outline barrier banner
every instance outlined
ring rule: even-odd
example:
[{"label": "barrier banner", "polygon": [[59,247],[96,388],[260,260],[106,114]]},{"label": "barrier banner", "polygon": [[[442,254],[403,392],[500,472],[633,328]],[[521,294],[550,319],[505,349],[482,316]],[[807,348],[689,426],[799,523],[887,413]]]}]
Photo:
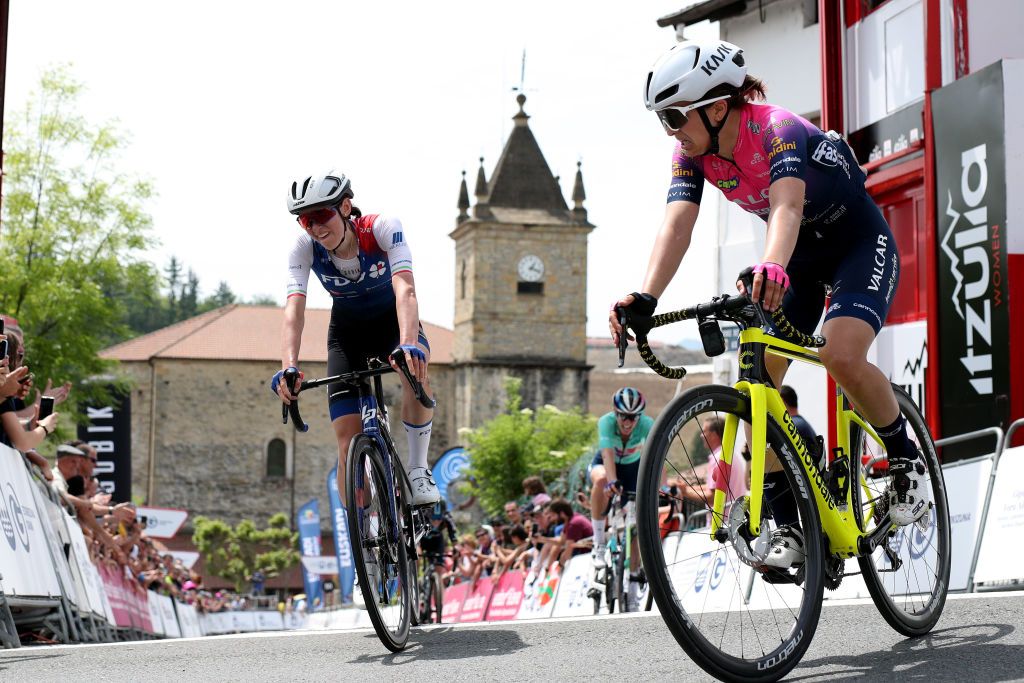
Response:
[{"label": "barrier banner", "polygon": [[231,624],[230,630],[233,632],[248,632],[257,630],[257,622],[255,613],[251,612],[228,612]]},{"label": "barrier banner", "polygon": [[103,617],[111,624],[116,624],[107,599],[101,577],[95,565],[91,561],[83,533],[76,519],[69,514],[62,512],[62,525],[67,534],[69,540],[71,557],[74,563],[74,568],[82,579],[91,609],[94,613]]},{"label": "barrier banner", "polygon": [[89,443],[97,452],[98,463],[95,469],[95,476],[99,479],[101,490],[111,494],[114,503],[131,502],[131,403],[130,392],[122,393],[112,386],[108,388],[112,398],[111,405],[89,406],[85,407],[87,422],[78,427],[78,437]]},{"label": "barrier banner", "polygon": [[30,486],[37,515],[42,531],[42,535],[46,539],[52,563],[64,593],[74,607],[82,611],[90,611],[90,604],[83,585],[74,579],[68,559],[64,551],[60,535],[55,528],[61,525],[63,513],[59,507],[43,493],[40,484],[32,481]]},{"label": "barrier banner", "polygon": [[553,611],[555,598],[559,585],[559,569],[557,565],[544,577],[538,577],[532,586],[524,586],[524,595],[520,610],[517,616],[518,619],[529,619],[550,617]]},{"label": "barrier banner", "polygon": [[355,580],[355,573],[350,543],[350,538],[346,511],[341,502],[337,481],[337,465],[328,474],[327,483],[331,512],[332,526],[334,533],[335,552],[337,560],[340,598],[343,605],[353,601],[353,588]]},{"label": "barrier banner", "polygon": [[[478,579],[462,604],[458,619],[459,623],[479,622],[484,619],[494,588],[494,581],[489,577]],[[444,610],[441,615],[444,617]]]},{"label": "barrier banner", "polygon": [[289,630],[295,630],[304,628],[308,620],[307,616],[305,614],[301,614],[294,612],[286,612],[284,616],[284,627]]},{"label": "barrier banner", "polygon": [[166,635],[166,630],[163,625],[160,606],[158,600],[158,594],[154,591],[147,591],[147,610],[150,615],[151,626],[153,630],[152,632],[161,635]]},{"label": "barrier banner", "polygon": [[[711,539],[710,535],[699,532],[683,534],[678,543],[674,562],[669,569],[669,576],[677,596],[684,608],[695,613],[724,609],[740,604],[745,597],[750,583],[750,570],[737,559],[734,553],[724,550],[721,544]],[[761,599],[768,603],[773,595],[752,595],[752,603]],[[757,582],[755,587],[763,593],[768,585],[763,582]],[[771,588],[787,589],[800,587],[771,585]],[[777,597],[774,604],[779,604]]]},{"label": "barrier banner", "polygon": [[[555,599],[552,617],[594,615],[594,600],[586,595],[592,585],[597,585],[602,589],[602,597],[604,588],[593,582],[595,572],[591,554],[587,553],[578,555],[570,559],[562,573],[561,582]],[[599,603],[602,607],[604,603],[603,597]]]},{"label": "barrier banner", "polygon": [[[317,499],[312,499],[300,507],[297,512],[297,524],[300,540],[301,551],[302,556],[321,556],[321,540],[319,508]],[[312,612],[323,605],[324,599],[320,575],[305,569],[303,575],[305,592],[307,597],[308,610]]]},{"label": "barrier banner", "polygon": [[118,576],[118,572],[104,563],[98,569],[103,583],[104,589],[108,597],[114,620],[115,626],[132,628],[133,624],[125,597],[123,578]]},{"label": "barrier banner", "polygon": [[177,601],[175,606],[178,617],[182,635],[184,637],[198,637],[204,635],[200,627],[199,618],[194,606],[186,604]]},{"label": "barrier banner", "polygon": [[62,595],[46,538],[36,508],[31,477],[21,454],[10,447],[0,445],[0,568],[2,568],[4,592],[9,595],[49,597]]},{"label": "barrier banner", "polygon": [[169,596],[157,595],[156,598],[159,605],[163,628],[166,636],[173,638],[177,638],[181,637],[181,633],[174,607],[173,599]]},{"label": "barrier banner", "polygon": [[486,621],[510,620],[515,619],[520,609],[523,598],[523,586],[525,577],[522,571],[506,571],[499,579],[493,591],[489,607],[486,616]]},{"label": "barrier banner", "polygon": [[458,622],[461,613],[462,605],[469,592],[469,583],[461,583],[446,588],[443,595],[442,621],[446,623],[453,623]]},{"label": "barrier banner", "polygon": [[283,620],[281,614],[276,611],[264,611],[256,611],[256,624],[259,631],[275,631],[283,629]]},{"label": "barrier banner", "polygon": [[974,581],[978,584],[1024,579],[1024,544],[1020,543],[1024,535],[1024,447],[1006,448],[1001,455],[987,518],[984,522],[984,529]]},{"label": "barrier banner", "polygon": [[993,463],[992,457],[984,460],[960,466],[954,465],[943,468],[950,519],[951,537],[951,560],[949,590],[966,590],[970,588],[970,571],[980,531],[982,513]]}]

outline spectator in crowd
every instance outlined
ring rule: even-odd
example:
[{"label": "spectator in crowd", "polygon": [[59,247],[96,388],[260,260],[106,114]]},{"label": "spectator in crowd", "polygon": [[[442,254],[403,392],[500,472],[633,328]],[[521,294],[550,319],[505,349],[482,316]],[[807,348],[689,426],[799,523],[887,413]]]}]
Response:
[{"label": "spectator in crowd", "polygon": [[779,391],[788,412],[791,417],[798,432],[804,440],[808,448],[813,452],[817,453],[818,449],[817,444],[817,433],[805,418],[799,414],[798,405],[798,396],[795,390],[789,385],[782,385]]},{"label": "spectator in crowd", "polygon": [[591,551],[592,545],[593,527],[588,517],[575,511],[565,499],[560,498],[554,500],[550,503],[549,508],[561,526],[561,532],[559,538],[560,555],[559,559],[561,566],[565,565],[572,556]]},{"label": "spectator in crowd", "polygon": [[679,486],[682,497],[699,503],[703,510],[709,510],[714,502],[714,493],[717,488],[726,491],[726,505],[746,495],[749,491],[747,469],[747,459],[733,455],[731,466],[726,464],[721,458],[724,429],[724,419],[720,417],[706,417],[702,424],[702,437],[709,452],[707,463],[693,469],[699,481],[688,481],[682,478],[673,482]]},{"label": "spectator in crowd", "polygon": [[475,536],[478,546],[474,554],[474,560],[475,564],[472,582],[475,583],[478,578],[489,576],[495,564],[495,549],[493,528],[489,525],[483,525],[475,531]]},{"label": "spectator in crowd", "polygon": [[508,523],[512,526],[523,523],[523,516],[519,506],[515,501],[507,501],[504,506],[505,517]]},{"label": "spectator in crowd", "polygon": [[18,415],[19,403],[18,395],[24,390],[21,383],[28,375],[28,367],[22,366],[10,371],[11,343],[12,335],[0,335],[0,338],[8,339],[9,347],[9,354],[0,361],[0,373],[2,380],[0,384],[0,422],[3,428],[0,434],[0,442],[23,452],[33,450],[50,434],[56,429],[59,413],[55,412],[38,422],[30,430],[23,425]]},{"label": "spectator in crowd", "polygon": [[467,534],[460,539],[459,550],[459,555],[449,577],[454,583],[470,582],[474,580],[477,562],[476,563],[475,553],[478,548],[478,544],[473,535]]},{"label": "spectator in crowd", "polygon": [[534,506],[543,505],[551,501],[551,497],[547,492],[543,480],[537,476],[531,476],[523,480],[522,485],[525,496],[530,497],[530,501]]},{"label": "spectator in crowd", "polygon": [[524,527],[520,524],[515,524],[509,531],[511,543],[509,548],[496,548],[496,569],[493,575],[497,576],[514,567],[531,547],[529,540],[529,535]]}]

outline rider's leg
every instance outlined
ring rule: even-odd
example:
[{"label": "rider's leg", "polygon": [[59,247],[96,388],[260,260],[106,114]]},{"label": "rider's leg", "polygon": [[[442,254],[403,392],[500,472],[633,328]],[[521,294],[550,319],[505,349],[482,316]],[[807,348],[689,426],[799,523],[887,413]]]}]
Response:
[{"label": "rider's leg", "polygon": [[591,519],[594,531],[594,538],[595,554],[598,546],[605,546],[605,532],[606,518],[605,514],[607,509],[609,496],[606,490],[607,478],[605,467],[601,465],[594,465],[590,474],[592,484],[590,500]]},{"label": "rider's leg", "polygon": [[[436,485],[430,476],[428,468],[428,452],[432,426],[433,409],[425,407],[416,399],[411,387],[402,379],[402,418],[407,437],[409,457],[406,468],[413,491],[413,502],[418,505],[436,503],[440,498]],[[419,346],[429,359],[429,348],[421,334]],[[429,377],[422,383],[427,396],[434,396],[429,384]]]},{"label": "rider's leg", "polygon": [[342,414],[332,420],[332,422],[338,445],[337,483],[342,505],[347,507],[345,482],[347,458],[351,440],[362,431],[362,423],[357,413]]},{"label": "rider's leg", "polygon": [[905,419],[900,409],[889,381],[879,369],[867,361],[867,352],[875,336],[875,331],[871,325],[863,320],[851,317],[836,317],[826,321],[822,331],[829,341],[822,351],[822,359],[830,373],[852,400],[857,409],[873,427],[884,443],[889,460],[889,472],[892,477],[889,503],[891,517],[898,525],[910,524],[926,513],[929,496],[925,484],[925,469],[916,447],[910,440]]}]

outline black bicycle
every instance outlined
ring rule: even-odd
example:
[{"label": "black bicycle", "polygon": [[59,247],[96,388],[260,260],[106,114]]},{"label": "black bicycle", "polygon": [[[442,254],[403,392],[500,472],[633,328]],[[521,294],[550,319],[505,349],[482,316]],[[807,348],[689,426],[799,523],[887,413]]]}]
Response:
[{"label": "black bicycle", "polygon": [[[384,401],[381,376],[394,370],[387,364],[375,358],[370,360],[367,369],[305,382],[299,388],[299,392],[326,385],[343,384],[357,389],[363,431],[352,439],[346,462],[346,493],[348,522],[358,580],[366,608],[378,636],[388,649],[396,652],[405,649],[415,606],[417,544],[431,527],[430,516],[432,506],[413,507],[410,482],[400,462],[388,428],[387,411]],[[411,386],[418,401],[427,408],[434,408],[435,404],[409,370],[403,352],[397,350],[390,357]],[[295,400],[281,409],[286,424],[289,416],[298,431],[308,431]],[[297,371],[285,371],[284,378],[290,391],[294,393]]]},{"label": "black bicycle", "polygon": [[[636,536],[635,492],[615,493],[609,501],[605,514],[608,521],[609,536],[607,545],[610,559],[604,566],[595,568],[595,583],[604,585],[603,595],[609,614],[613,614],[617,608],[621,614],[628,611],[628,595],[630,583],[634,581],[640,584],[641,589],[647,584],[642,566],[636,578],[631,577],[629,570],[633,548],[633,540]],[[602,594],[598,587],[594,586],[588,592],[588,597],[594,600],[594,614],[599,614]],[[648,611],[652,608],[653,597],[648,593],[644,611]]]},{"label": "black bicycle", "polygon": [[443,555],[423,554],[423,571],[417,584],[416,603],[416,624],[442,624],[443,608],[443,596],[444,590],[443,583],[435,569],[436,565],[443,564]]}]

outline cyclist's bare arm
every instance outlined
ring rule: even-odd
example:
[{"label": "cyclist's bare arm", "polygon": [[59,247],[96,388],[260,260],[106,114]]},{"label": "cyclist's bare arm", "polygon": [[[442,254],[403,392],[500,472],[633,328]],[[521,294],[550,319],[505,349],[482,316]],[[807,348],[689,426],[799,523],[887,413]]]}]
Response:
[{"label": "cyclist's bare arm", "polygon": [[608,482],[611,483],[617,480],[617,473],[615,463],[615,458],[614,449],[610,448],[604,448],[601,452],[603,465],[604,465]]},{"label": "cyclist's bare arm", "polygon": [[[418,302],[413,274],[410,270],[393,275],[392,281],[396,302],[396,311],[399,325],[400,345],[417,345],[420,321],[418,311]],[[411,372],[419,382],[424,383],[427,377],[427,364],[407,355],[407,360]]]},{"label": "cyclist's bare arm", "polygon": [[[281,346],[281,352],[282,370],[291,367],[298,367],[298,358],[302,333],[304,326],[304,315],[306,300],[305,295],[293,295],[288,298],[286,302],[282,327]],[[286,403],[290,403],[287,386],[283,382],[278,385],[278,393]]]}]

